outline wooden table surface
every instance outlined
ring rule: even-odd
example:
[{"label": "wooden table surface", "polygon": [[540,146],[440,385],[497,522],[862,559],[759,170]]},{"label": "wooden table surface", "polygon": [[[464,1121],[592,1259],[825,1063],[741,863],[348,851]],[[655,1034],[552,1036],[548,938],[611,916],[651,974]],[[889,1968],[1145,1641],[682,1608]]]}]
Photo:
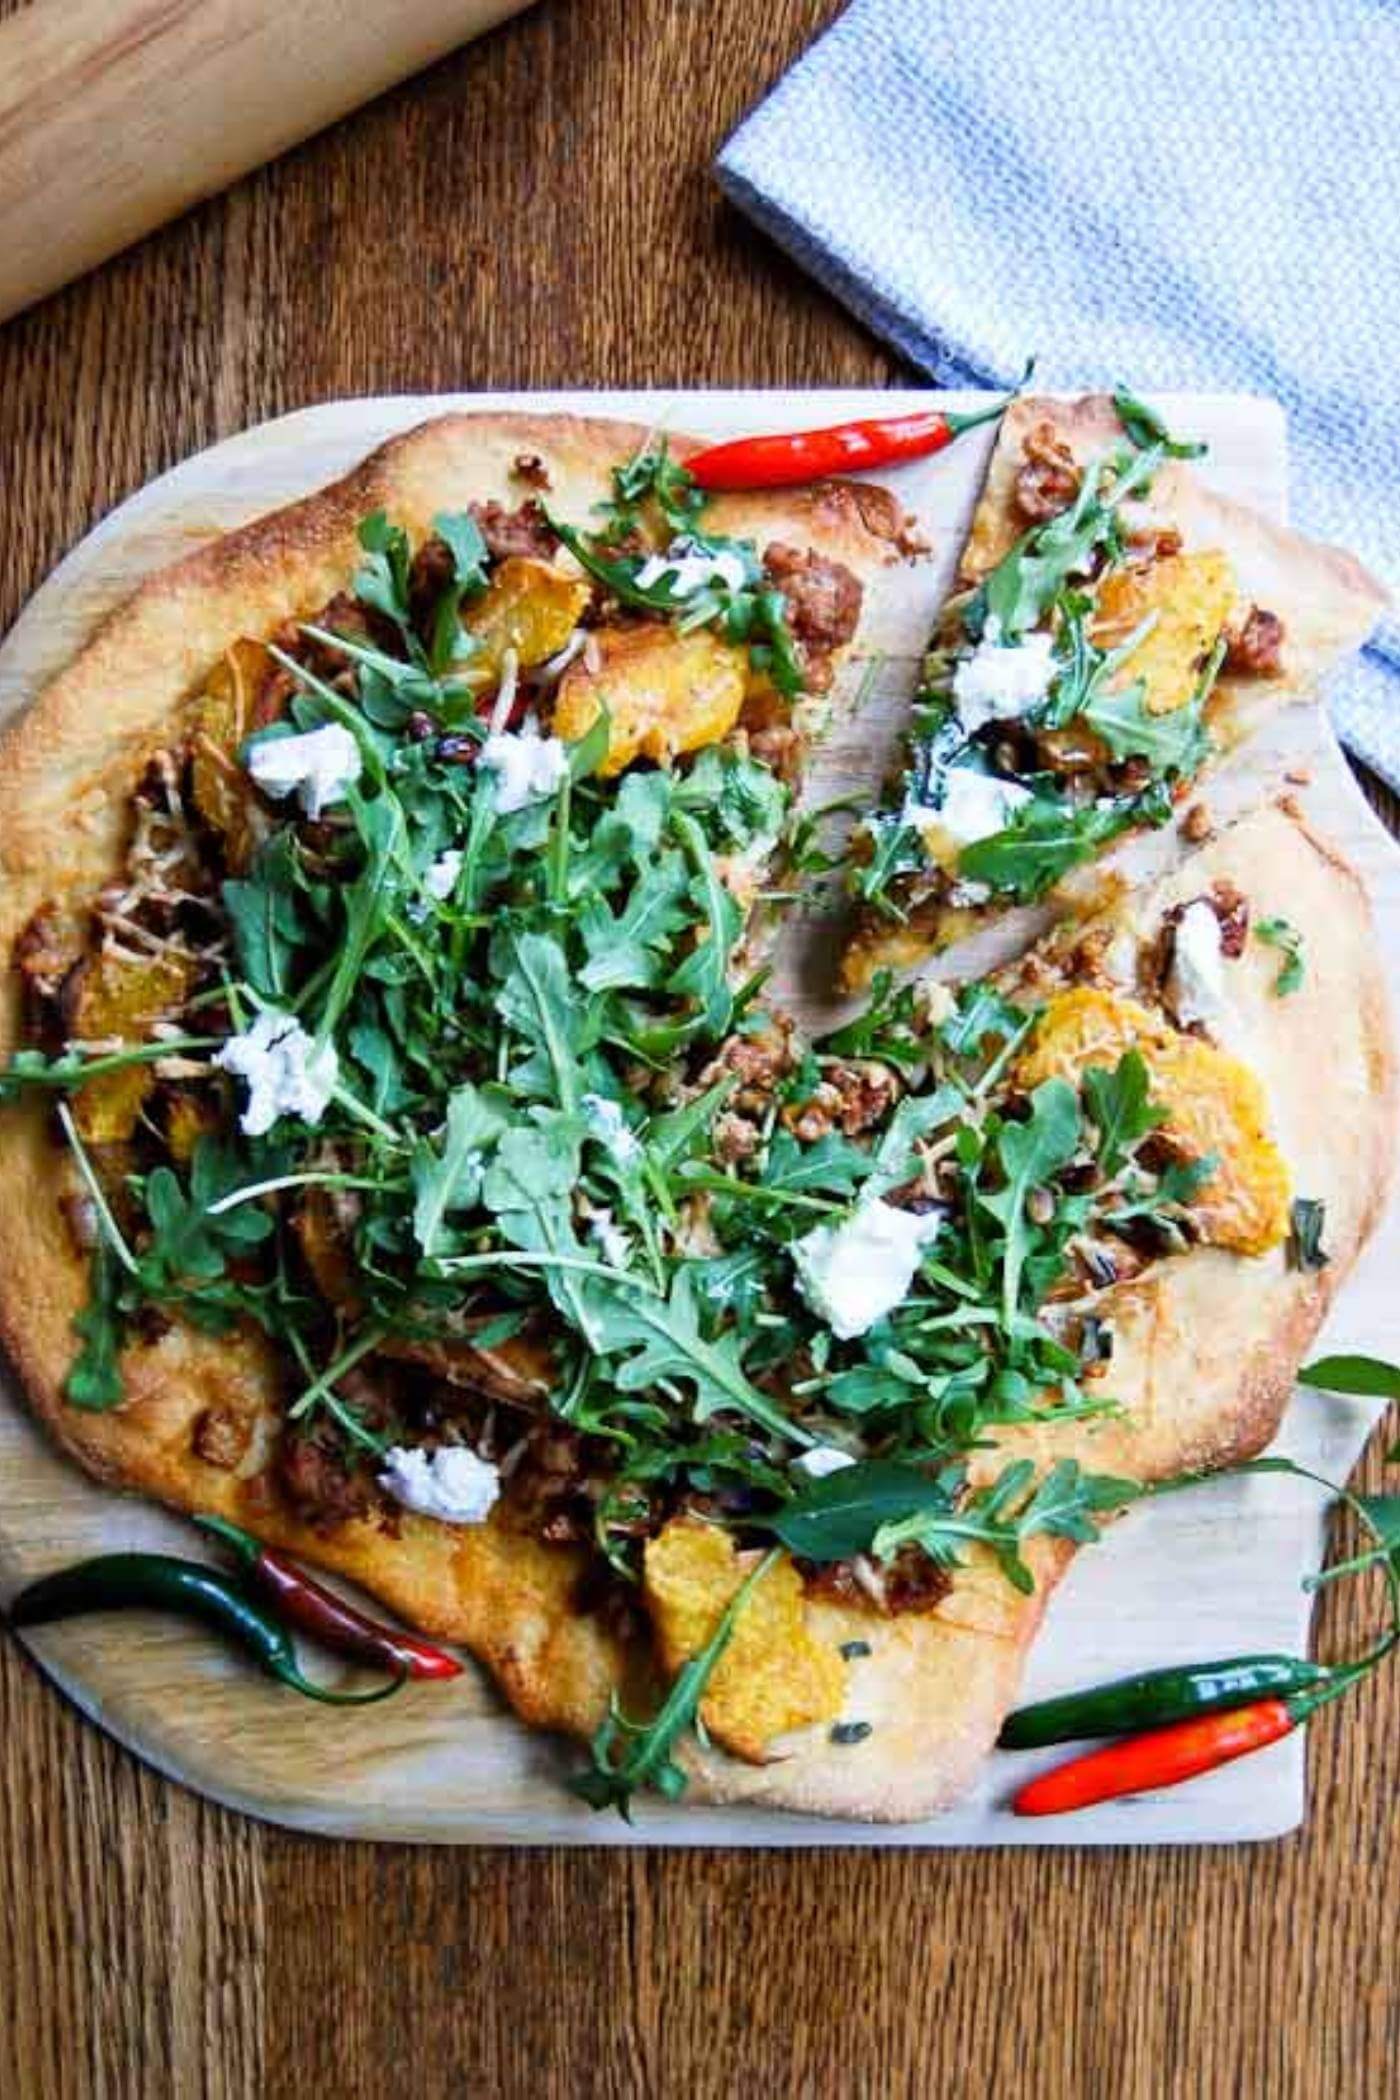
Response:
[{"label": "wooden table surface", "polygon": [[[1269,1847],[1177,1852],[761,1855],[438,1852],[316,1842],[251,1825],[166,1785],[79,1720],[8,1641],[0,1649],[0,2095],[17,2096],[367,2095],[916,2094],[1358,2096],[1393,2092],[1400,2028],[1391,1928],[1400,1906],[1400,1680],[1393,1673],[1315,1727],[1307,1829]],[[720,203],[707,171],[722,137],[838,8],[826,0],[546,0],[544,5],[0,331],[0,632],[55,561],[114,503],[181,457],[249,423],[335,395],[458,387],[655,384],[880,384],[909,377],[892,357]],[[1361,1635],[1364,1601],[1348,1592],[1322,1614],[1328,1650]]]}]

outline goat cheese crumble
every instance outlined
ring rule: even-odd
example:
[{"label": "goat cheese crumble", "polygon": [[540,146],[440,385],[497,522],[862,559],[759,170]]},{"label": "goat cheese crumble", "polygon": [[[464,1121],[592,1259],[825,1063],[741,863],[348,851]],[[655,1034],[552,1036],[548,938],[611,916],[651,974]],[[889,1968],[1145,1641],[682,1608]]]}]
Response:
[{"label": "goat cheese crumble", "polygon": [[1221,926],[1211,904],[1200,898],[1188,906],[1174,928],[1172,963],[1166,990],[1177,1019],[1183,1026],[1198,1022],[1209,1028],[1220,1020],[1227,1007]]},{"label": "goat cheese crumble", "polygon": [[852,1455],[839,1447],[828,1445],[817,1445],[803,1452],[793,1460],[791,1470],[801,1472],[814,1480],[819,1480],[856,1463]]},{"label": "goat cheese crumble", "polygon": [[838,1226],[819,1226],[792,1244],[799,1288],[809,1306],[840,1340],[858,1337],[902,1303],[911,1288],[925,1248],[941,1229],[942,1217],[901,1210],[878,1198],[865,1203]]},{"label": "goat cheese crumble", "polygon": [[250,1028],[227,1039],[217,1054],[213,1063],[247,1082],[248,1099],[239,1121],[246,1136],[262,1136],[283,1115],[295,1116],[309,1125],[318,1123],[334,1091],[338,1075],[338,1056],[332,1043],[317,1044],[292,1015],[269,1008],[259,1013]]},{"label": "goat cheese crumble", "polygon": [[724,550],[715,552],[698,549],[689,537],[683,536],[674,540],[665,554],[652,554],[642,565],[633,580],[640,589],[650,589],[666,581],[674,598],[688,598],[715,584],[735,592],[744,588],[747,580],[745,564],[738,554]]},{"label": "goat cheese crumble", "polygon": [[359,780],[363,766],[360,748],[354,736],[340,724],[332,723],[303,734],[262,738],[249,747],[245,766],[257,787],[277,801],[296,793],[307,817],[317,820],[326,808],[343,799],[348,789]]},{"label": "goat cheese crumble", "polygon": [[451,1524],[482,1523],[500,1497],[499,1469],[465,1447],[445,1446],[431,1453],[421,1448],[392,1447],[383,1454],[383,1469],[378,1476],[380,1486],[405,1509]]},{"label": "goat cheese crumble", "polygon": [[628,1266],[631,1250],[631,1243],[627,1234],[616,1222],[610,1207],[595,1208],[588,1219],[588,1230],[599,1248],[605,1262],[612,1267],[622,1269]]},{"label": "goat cheese crumble", "polygon": [[992,721],[1021,718],[1046,697],[1056,671],[1053,635],[1043,632],[1029,632],[1016,643],[1002,644],[1000,622],[990,617],[974,652],[957,665],[953,682],[953,695],[962,729],[969,736]]},{"label": "goat cheese crumble", "polygon": [[905,804],[901,819],[919,833],[931,858],[941,863],[955,862],[962,849],[1008,828],[1018,810],[1032,799],[1031,790],[968,767],[952,767],[943,775],[943,801],[937,809],[909,800]]},{"label": "goat cheese crumble", "polygon": [[447,900],[453,894],[461,869],[464,854],[458,849],[448,849],[441,853],[428,868],[423,878],[423,885],[429,896],[440,902]]},{"label": "goat cheese crumble", "polygon": [[593,1093],[582,1095],[581,1105],[591,1135],[605,1147],[618,1165],[625,1167],[635,1164],[642,1156],[643,1146],[628,1125],[620,1105],[610,1098]]},{"label": "goat cheese crumble", "polygon": [[490,734],[482,745],[477,762],[497,776],[495,808],[499,815],[512,814],[536,802],[554,797],[568,772],[568,761],[564,743],[553,737],[542,737],[537,723],[531,718],[517,731]]}]

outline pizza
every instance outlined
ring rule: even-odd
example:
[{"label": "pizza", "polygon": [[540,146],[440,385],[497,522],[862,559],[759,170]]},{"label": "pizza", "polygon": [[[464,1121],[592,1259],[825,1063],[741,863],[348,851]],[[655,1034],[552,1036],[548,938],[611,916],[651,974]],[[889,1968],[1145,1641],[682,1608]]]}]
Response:
[{"label": "pizza", "polygon": [[1386,604],[1385,593],[1351,556],[1313,543],[1204,488],[1189,461],[1205,448],[1172,438],[1154,412],[1127,393],[1062,400],[1020,398],[1004,416],[952,590],[938,617],[900,759],[878,811],[856,832],[849,883],[855,913],[841,973],[849,990],[868,986],[878,968],[914,966],[1013,907],[1036,902],[1126,834],[1170,821],[1198,779],[1273,709],[1314,697],[1327,670],[1362,642]]},{"label": "pizza", "polygon": [[1158,1481],[1234,1463],[1269,1440],[1300,1355],[1383,1203],[1395,1125],[1394,1067],[1373,935],[1357,880],[1296,816],[1271,807],[1219,836],[1164,883],[1060,930],[992,980],[882,987],[833,1035],[808,1042],[769,1000],[754,919],[798,826],[796,775],[904,522],[883,491],[845,483],[706,501],[686,471],[687,442],[564,417],[466,416],[408,432],[337,484],[154,575],[45,691],[0,751],[0,938],[10,958],[0,1099],[0,1329],[39,1419],[97,1478],[246,1530],[358,1583],[415,1627],[479,1656],[524,1721],[583,1742],[571,1784],[592,1805],[626,1807],[640,1788],[867,1818],[914,1818],[955,1799],[992,1742],[1051,1587],[1071,1555]]}]

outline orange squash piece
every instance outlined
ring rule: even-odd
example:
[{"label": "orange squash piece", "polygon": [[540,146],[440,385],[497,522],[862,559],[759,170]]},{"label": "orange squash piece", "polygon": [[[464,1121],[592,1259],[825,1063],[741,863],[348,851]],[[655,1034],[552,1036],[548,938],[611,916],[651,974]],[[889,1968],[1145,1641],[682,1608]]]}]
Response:
[{"label": "orange squash piece", "polygon": [[580,661],[570,668],[561,684],[553,722],[554,734],[571,743],[585,735],[605,708],[610,720],[609,751],[599,771],[603,776],[615,776],[641,757],[666,766],[676,757],[720,741],[737,723],[746,697],[746,652],[703,629],[683,636],[667,624],[646,622],[631,627],[597,631],[600,667],[592,671]]},{"label": "orange squash piece", "polygon": [[1189,1206],[1203,1240],[1244,1255],[1259,1255],[1282,1242],[1289,1229],[1290,1185],[1286,1163],[1268,1132],[1268,1107],[1262,1083],[1247,1065],[1215,1045],[1172,1030],[1162,1018],[1136,1002],[1096,988],[1076,987],[1054,997],[1040,1018],[1015,1073],[1016,1083],[1027,1090],[1056,1075],[1077,1085],[1086,1065],[1112,1067],[1128,1050],[1137,1049],[1148,1067],[1152,1097],[1168,1112],[1162,1133],[1187,1157],[1198,1160],[1215,1153],[1219,1162]]},{"label": "orange squash piece", "polygon": [[[808,1625],[801,1578],[788,1558],[782,1558],[762,1578],[741,1607],[730,1640],[711,1677],[700,1708],[700,1721],[717,1742],[748,1762],[762,1763],[772,1741],[790,1730],[833,1719],[841,1712],[847,1667],[837,1648],[817,1640]],[[673,1677],[713,1634],[717,1620],[754,1565],[757,1555],[739,1553],[726,1531],[695,1519],[675,1519],[646,1547],[643,1588],[664,1670]]]}]

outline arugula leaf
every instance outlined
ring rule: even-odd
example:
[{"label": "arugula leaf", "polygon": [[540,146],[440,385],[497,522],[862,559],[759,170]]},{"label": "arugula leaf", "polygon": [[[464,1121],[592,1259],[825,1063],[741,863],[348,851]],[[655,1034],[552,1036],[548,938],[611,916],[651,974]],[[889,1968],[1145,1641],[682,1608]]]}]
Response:
[{"label": "arugula leaf", "polygon": [[795,1554],[818,1563],[843,1560],[870,1550],[883,1526],[934,1511],[951,1512],[952,1495],[946,1474],[931,1475],[899,1460],[863,1460],[810,1483],[777,1513],[757,1520]]},{"label": "arugula leaf", "polygon": [[675,1800],[686,1790],[686,1775],[671,1754],[680,1735],[695,1724],[704,1692],[734,1632],[735,1624],[751,1593],[779,1558],[776,1551],[770,1551],[751,1571],[720,1614],[708,1639],[677,1675],[659,1712],[646,1723],[628,1719],[614,1693],[607,1716],[590,1742],[590,1767],[569,1779],[570,1789],[597,1811],[614,1806],[628,1822],[632,1795],[649,1783],[667,1799]]},{"label": "arugula leaf", "polygon": [[1038,795],[1018,808],[1008,828],[963,848],[957,864],[961,879],[985,883],[997,892],[1010,894],[1022,902],[1035,901],[1073,868],[1093,859],[1103,845],[1138,822],[1163,822],[1170,813],[1169,805],[1162,813],[1144,796],[1124,796],[1102,804],[1076,807],[1061,799]]},{"label": "arugula leaf", "polygon": [[760,1182],[765,1189],[793,1192],[805,1191],[842,1195],[851,1194],[872,1170],[871,1155],[834,1130],[808,1144],[801,1144],[787,1129],[778,1129],[770,1143]]},{"label": "arugula leaf", "polygon": [[70,1404],[87,1411],[105,1411],[120,1405],[125,1393],[118,1366],[125,1331],[119,1308],[120,1276],[117,1262],[104,1241],[99,1241],[91,1260],[89,1299],[71,1323],[84,1344],[67,1373],[63,1394]]},{"label": "arugula leaf", "polygon": [[365,517],[358,529],[358,539],[367,559],[354,576],[352,588],[356,597],[391,621],[406,638],[412,634],[409,601],[409,573],[411,557],[407,533],[400,527],[392,525],[382,510]]},{"label": "arugula leaf", "polygon": [[926,1094],[909,1094],[897,1105],[874,1148],[866,1194],[881,1196],[910,1178],[918,1162],[918,1144],[934,1132],[943,1129],[958,1116],[964,1103],[960,1088],[947,1083]]},{"label": "arugula leaf", "polygon": [[1026,1023],[1027,1012],[1008,1001],[989,983],[976,981],[958,989],[954,1013],[938,1025],[937,1034],[944,1046],[956,1057],[969,1058],[977,1054],[990,1037],[1002,1043],[1011,1040]]},{"label": "arugula leaf", "polygon": [[925,1054],[915,1027],[916,1000],[915,989],[911,984],[896,985],[893,971],[884,968],[875,973],[863,1008],[850,1021],[821,1040],[822,1051],[834,1057],[873,1057],[902,1068],[920,1062]]},{"label": "arugula leaf", "polygon": [[597,1348],[611,1355],[636,1350],[615,1372],[617,1387],[630,1393],[681,1379],[694,1388],[694,1419],[702,1422],[718,1411],[734,1409],[781,1438],[807,1444],[813,1440],[746,1377],[738,1342],[728,1335],[707,1342],[701,1329],[696,1298],[697,1279],[691,1264],[681,1263],[674,1272],[668,1298],[657,1299],[589,1282],[588,1303],[594,1318]]},{"label": "arugula leaf", "polygon": [[685,905],[691,880],[682,854],[670,851],[642,869],[620,912],[613,912],[602,898],[594,898],[582,911],[578,927],[590,960],[579,973],[579,981],[589,990],[657,987],[664,977],[666,956],[676,935],[691,923]]},{"label": "arugula leaf", "polygon": [[[995,1481],[969,1495],[951,1495],[948,1512],[932,1511],[883,1525],[874,1540],[875,1555],[886,1560],[903,1544],[914,1542],[942,1566],[956,1567],[965,1544],[978,1543],[993,1551],[1010,1583],[1023,1594],[1034,1593],[1034,1578],[1021,1549],[1031,1537],[1041,1533],[1088,1545],[1099,1537],[1098,1518],[1138,1498],[1143,1491],[1139,1483],[1107,1475],[1086,1474],[1075,1459],[1060,1460],[1034,1485],[1034,1461],[1024,1458],[1007,1465]],[[961,1486],[961,1467],[951,1477]]]},{"label": "arugula leaf", "polygon": [[553,935],[531,932],[515,935],[510,943],[511,964],[498,989],[498,1009],[504,1021],[542,1054],[556,1101],[568,1113],[577,1111],[582,1091],[577,1051],[592,1029],[580,1027],[579,1006],[571,991],[568,967],[563,950]]},{"label": "arugula leaf", "polygon": [[734,1008],[728,973],[731,954],[742,928],[742,916],[737,901],[722,882],[698,822],[686,812],[674,809],[671,820],[675,834],[690,859],[695,872],[692,894],[704,914],[708,938],[702,938],[668,983],[669,991],[699,1000],[706,1032],[717,1038],[726,1031]]},{"label": "arugula leaf", "polygon": [[1102,739],[1115,761],[1137,756],[1147,761],[1155,774],[1190,777],[1200,769],[1211,748],[1199,706],[1195,700],[1168,712],[1155,712],[1148,708],[1145,683],[1138,680],[1124,687],[1095,694],[1080,711],[1079,718]]},{"label": "arugula leaf", "polygon": [[1400,1367],[1383,1359],[1362,1354],[1338,1354],[1320,1358],[1296,1372],[1297,1383],[1313,1388],[1352,1396],[1390,1400],[1400,1399]]},{"label": "arugula leaf", "polygon": [[1103,1213],[1102,1223],[1116,1231],[1135,1221],[1147,1221],[1162,1230],[1174,1245],[1182,1245],[1181,1214],[1188,1210],[1195,1196],[1220,1166],[1219,1154],[1210,1153],[1196,1160],[1172,1160],[1154,1180],[1138,1176],[1125,1177],[1120,1200]]},{"label": "arugula leaf", "polygon": [[1056,1078],[1044,1081],[1030,1096],[1030,1116],[1025,1122],[1003,1121],[996,1145],[1007,1186],[996,1193],[983,1193],[981,1201],[1004,1225],[1005,1243],[1002,1259],[1002,1308],[1004,1320],[1010,1325],[1019,1307],[1022,1269],[1032,1246],[1035,1229],[1026,1216],[1026,1199],[1034,1188],[1047,1184],[1073,1159],[1081,1140],[1081,1111],[1075,1091],[1065,1080]]},{"label": "arugula leaf", "polygon": [[1202,457],[1209,448],[1204,442],[1174,440],[1161,416],[1127,389],[1119,387],[1113,394],[1114,407],[1125,430],[1135,444],[1144,449],[1151,446],[1160,447],[1166,457],[1184,460]]},{"label": "arugula leaf", "polygon": [[485,1155],[507,1125],[507,1115],[499,1102],[473,1084],[462,1085],[449,1098],[440,1150],[426,1143],[416,1149],[411,1170],[414,1195],[413,1231],[423,1257],[428,1260],[442,1251],[442,1230],[447,1214],[472,1207],[479,1200],[485,1171]]},{"label": "arugula leaf", "polygon": [[1121,1057],[1116,1067],[1089,1066],[1083,1073],[1082,1086],[1089,1115],[1097,1133],[1096,1158],[1104,1178],[1113,1179],[1133,1146],[1165,1120],[1165,1111],[1149,1099],[1150,1083],[1147,1065],[1139,1052],[1131,1049]]},{"label": "arugula leaf", "polygon": [[366,960],[385,932],[388,915],[405,883],[398,858],[405,844],[405,820],[397,799],[386,793],[371,801],[354,805],[357,825],[366,854],[363,871],[343,893],[345,927],[333,974],[317,1018],[317,1040],[329,1041],[352,1002]]},{"label": "arugula leaf", "polygon": [[1282,951],[1283,957],[1273,988],[1276,996],[1285,997],[1297,991],[1303,983],[1305,972],[1303,935],[1286,919],[1278,915],[1255,921],[1254,932],[1261,941]]},{"label": "arugula leaf", "polygon": [[274,835],[257,853],[248,878],[225,881],[220,899],[231,921],[237,958],[242,976],[257,995],[276,1004],[284,1003],[291,988],[298,951],[316,940],[315,925],[306,923],[297,893],[299,879],[295,835],[290,826]]}]

